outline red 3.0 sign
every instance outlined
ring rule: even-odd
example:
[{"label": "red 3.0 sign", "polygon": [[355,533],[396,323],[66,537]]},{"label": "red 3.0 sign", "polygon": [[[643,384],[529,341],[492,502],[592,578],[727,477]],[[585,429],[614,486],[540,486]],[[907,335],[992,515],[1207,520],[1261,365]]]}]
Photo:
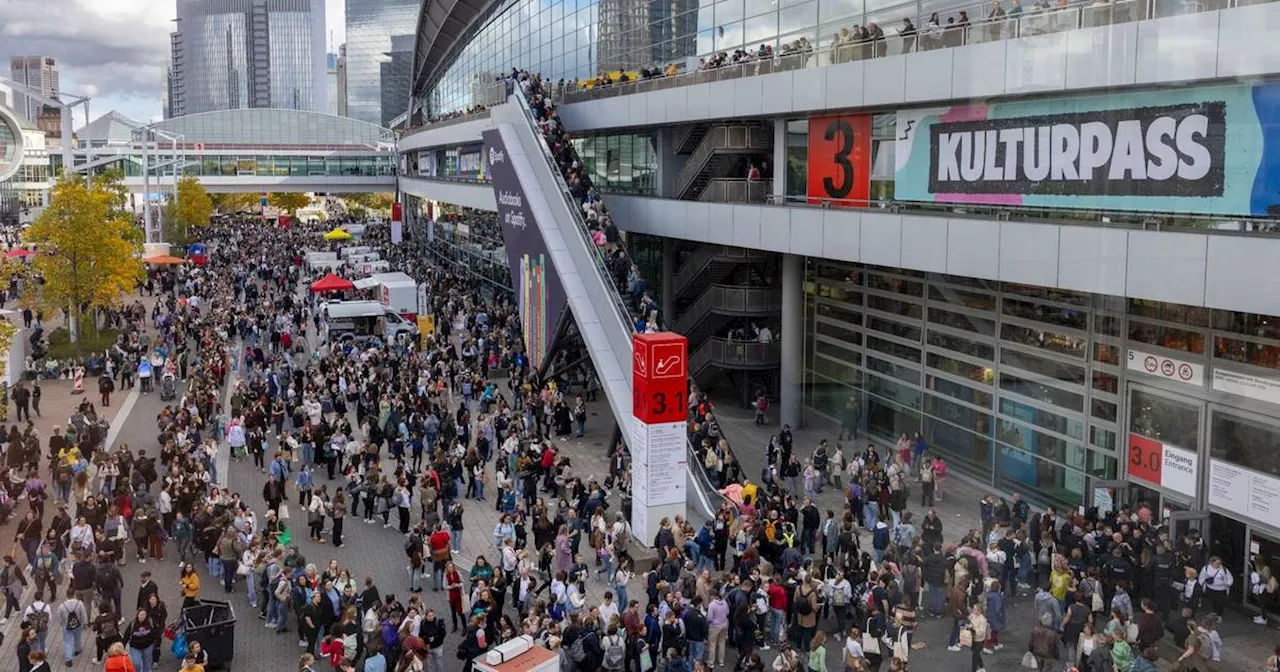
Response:
[{"label": "red 3.0 sign", "polygon": [[684,421],[686,417],[687,375],[687,339],[683,336],[669,332],[659,333],[638,333],[633,335],[633,415],[643,423],[652,424]]}]

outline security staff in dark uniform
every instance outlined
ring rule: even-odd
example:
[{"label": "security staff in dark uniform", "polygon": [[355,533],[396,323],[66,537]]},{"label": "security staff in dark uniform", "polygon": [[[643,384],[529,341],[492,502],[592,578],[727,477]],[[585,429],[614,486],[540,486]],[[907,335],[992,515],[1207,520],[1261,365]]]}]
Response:
[{"label": "security staff in dark uniform", "polygon": [[1161,622],[1166,621],[1168,613],[1176,603],[1176,592],[1171,582],[1182,577],[1176,576],[1177,568],[1176,558],[1168,550],[1163,543],[1158,543],[1155,548],[1156,552],[1149,562],[1150,584],[1156,608],[1156,612]]}]

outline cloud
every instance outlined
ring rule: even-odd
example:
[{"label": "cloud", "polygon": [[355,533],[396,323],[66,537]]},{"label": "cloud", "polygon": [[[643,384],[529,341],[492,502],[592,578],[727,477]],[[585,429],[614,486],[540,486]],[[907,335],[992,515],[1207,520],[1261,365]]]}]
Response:
[{"label": "cloud", "polygon": [[[108,97],[112,100],[151,100],[155,110],[159,110],[163,83],[162,74],[169,57],[169,35],[175,10],[174,0],[0,0],[0,55],[4,60],[0,74],[8,76],[7,60],[9,56],[32,55],[48,56],[58,59],[62,90],[76,94]],[[100,103],[93,106],[99,113],[112,109]]]}]

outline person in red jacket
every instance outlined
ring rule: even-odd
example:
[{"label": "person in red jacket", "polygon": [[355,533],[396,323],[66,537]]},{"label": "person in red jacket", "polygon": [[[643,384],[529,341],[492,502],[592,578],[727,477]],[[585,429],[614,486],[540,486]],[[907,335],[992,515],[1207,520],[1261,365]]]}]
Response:
[{"label": "person in red jacket", "polygon": [[427,538],[432,561],[433,592],[438,592],[444,585],[444,574],[446,565],[451,559],[450,543],[451,539],[451,534],[444,523],[438,523],[435,531]]},{"label": "person in red jacket", "polygon": [[448,590],[448,597],[454,634],[458,631],[459,620],[464,626],[468,623],[463,610],[462,581],[460,573],[452,562],[448,562],[445,571],[445,584]]},{"label": "person in red jacket", "polygon": [[789,597],[785,588],[776,581],[769,581],[766,591],[768,599],[771,619],[769,632],[775,644],[779,645],[785,641],[784,630]]}]

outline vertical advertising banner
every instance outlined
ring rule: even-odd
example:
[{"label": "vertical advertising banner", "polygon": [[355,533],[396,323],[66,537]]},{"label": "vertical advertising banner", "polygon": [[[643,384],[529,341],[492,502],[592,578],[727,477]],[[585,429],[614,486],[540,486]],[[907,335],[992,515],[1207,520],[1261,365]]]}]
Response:
[{"label": "vertical advertising banner", "polygon": [[1275,216],[1280,213],[1280,83],[1260,83],[1056,98],[902,111],[897,114],[895,152],[895,199],[917,201],[1229,215]]},{"label": "vertical advertising banner", "polygon": [[526,195],[507,154],[505,145],[497,129],[483,132],[505,248],[521,318],[522,330],[531,367],[536,370],[541,368],[567,299],[558,276],[547,253],[546,245],[528,204]]},{"label": "vertical advertising banner", "polygon": [[871,153],[871,116],[866,114],[823,117],[810,119],[808,137],[808,176],[807,195],[811,204],[830,202],[833,207],[865,207],[869,197],[872,160]]},{"label": "vertical advertising banner", "polygon": [[663,332],[633,334],[633,419],[629,445],[632,457],[632,527],[637,539],[644,541],[653,539],[662,518],[683,513],[686,505],[688,469],[687,454],[687,339],[679,334]]}]

